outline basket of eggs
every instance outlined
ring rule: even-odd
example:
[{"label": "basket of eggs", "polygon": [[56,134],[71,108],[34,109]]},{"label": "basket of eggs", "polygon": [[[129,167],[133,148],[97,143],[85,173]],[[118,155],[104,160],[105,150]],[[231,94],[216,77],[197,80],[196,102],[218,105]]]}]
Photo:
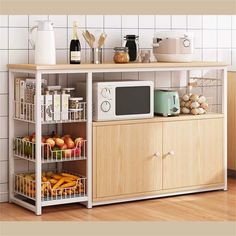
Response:
[{"label": "basket of eggs", "polygon": [[209,107],[206,97],[202,95],[192,94],[186,94],[182,96],[180,100],[181,113],[184,114],[200,115],[205,114],[208,112]]}]

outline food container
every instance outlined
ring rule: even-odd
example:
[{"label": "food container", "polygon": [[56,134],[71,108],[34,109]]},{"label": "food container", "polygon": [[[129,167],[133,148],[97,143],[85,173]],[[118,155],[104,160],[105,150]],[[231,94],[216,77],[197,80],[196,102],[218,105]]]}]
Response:
[{"label": "food container", "polygon": [[80,109],[81,107],[81,103],[80,102],[84,99],[81,97],[72,97],[74,98],[69,98],[69,108],[72,109]]},{"label": "food container", "polygon": [[130,58],[129,59],[128,47],[115,47],[114,50],[114,55],[113,59],[115,63],[128,63]]},{"label": "food container", "polygon": [[92,64],[102,64],[103,60],[103,52],[102,48],[91,48],[90,60]]},{"label": "food container", "polygon": [[81,102],[84,99],[81,97],[76,97],[74,98],[70,98],[69,101],[69,110],[70,120],[78,120],[82,119],[83,106]]}]

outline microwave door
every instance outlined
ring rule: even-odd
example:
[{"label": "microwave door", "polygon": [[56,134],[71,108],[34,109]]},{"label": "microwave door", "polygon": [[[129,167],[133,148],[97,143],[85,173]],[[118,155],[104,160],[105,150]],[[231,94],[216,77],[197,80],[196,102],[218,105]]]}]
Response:
[{"label": "microwave door", "polygon": [[116,87],[115,92],[115,115],[119,117],[126,116],[134,116],[134,117],[139,115],[150,114],[150,108],[151,110],[150,101],[150,86],[128,86],[124,87]]}]

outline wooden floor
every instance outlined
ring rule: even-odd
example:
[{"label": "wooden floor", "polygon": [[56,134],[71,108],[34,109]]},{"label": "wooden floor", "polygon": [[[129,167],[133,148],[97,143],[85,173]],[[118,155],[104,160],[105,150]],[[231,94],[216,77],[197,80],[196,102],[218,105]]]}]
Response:
[{"label": "wooden floor", "polygon": [[87,209],[83,206],[76,204],[65,205],[49,207],[44,208],[42,216],[35,216],[32,212],[25,209],[14,204],[4,203],[0,204],[0,220],[3,221],[236,221],[236,179],[229,178],[228,182],[229,186],[229,191],[216,191],[204,193],[162,198],[153,200],[138,201],[134,202],[101,206],[95,207],[92,209]]}]

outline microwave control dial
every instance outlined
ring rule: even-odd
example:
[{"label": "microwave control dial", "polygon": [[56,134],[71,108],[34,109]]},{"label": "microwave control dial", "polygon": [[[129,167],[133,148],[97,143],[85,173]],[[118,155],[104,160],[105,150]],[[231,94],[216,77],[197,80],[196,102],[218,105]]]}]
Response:
[{"label": "microwave control dial", "polygon": [[190,47],[190,40],[186,39],[183,41],[184,48],[185,47]]},{"label": "microwave control dial", "polygon": [[107,101],[103,101],[105,102],[102,102],[101,106],[101,110],[104,112],[108,112],[110,110],[111,106],[111,104]]},{"label": "microwave control dial", "polygon": [[111,92],[109,88],[103,88],[101,92],[101,94],[104,98],[108,98],[109,99],[111,95]]}]

